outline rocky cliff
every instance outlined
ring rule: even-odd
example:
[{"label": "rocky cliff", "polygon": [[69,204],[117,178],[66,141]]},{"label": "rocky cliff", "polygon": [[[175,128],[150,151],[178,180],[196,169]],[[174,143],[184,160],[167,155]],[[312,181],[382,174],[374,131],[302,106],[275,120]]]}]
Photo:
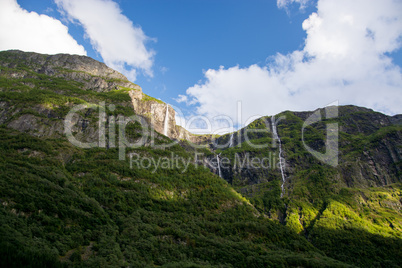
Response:
[{"label": "rocky cliff", "polygon": [[150,97],[145,95],[141,91],[135,90],[131,90],[129,94],[131,98],[133,107],[136,114],[143,116],[150,122],[155,130],[160,133],[165,134],[165,119],[167,115],[168,119],[167,130],[166,136],[172,139],[177,140],[185,140],[198,145],[202,144],[207,145],[210,143],[212,138],[211,135],[194,135],[182,127],[177,125],[176,124],[175,116],[176,112],[172,107],[165,103],[159,100]]}]

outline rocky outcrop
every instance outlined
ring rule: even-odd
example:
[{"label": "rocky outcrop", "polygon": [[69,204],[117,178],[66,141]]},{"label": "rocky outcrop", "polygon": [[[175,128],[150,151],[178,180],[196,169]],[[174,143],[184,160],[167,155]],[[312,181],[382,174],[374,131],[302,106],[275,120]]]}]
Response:
[{"label": "rocky outcrop", "polygon": [[[133,107],[136,114],[146,117],[156,131],[163,134],[164,132],[164,127],[165,117],[168,116],[168,129],[167,136],[171,138],[176,138],[177,136],[176,130],[175,128],[176,124],[175,119],[175,113],[174,109],[167,104],[160,101],[154,100],[146,100],[141,93],[137,91],[130,91],[130,96],[132,100]],[[168,108],[166,113],[166,105]]]},{"label": "rocky outcrop", "polygon": [[[57,138],[61,138],[65,136],[65,118],[63,115],[44,105],[39,104],[26,108],[10,104],[9,102],[1,101],[0,106],[1,110],[0,115],[0,124],[3,124],[10,128],[26,133],[36,137]],[[75,134],[75,138],[80,141],[85,143],[98,142],[99,138],[98,116],[98,112],[92,108],[88,107],[82,115],[77,114],[71,118],[71,132]]]}]

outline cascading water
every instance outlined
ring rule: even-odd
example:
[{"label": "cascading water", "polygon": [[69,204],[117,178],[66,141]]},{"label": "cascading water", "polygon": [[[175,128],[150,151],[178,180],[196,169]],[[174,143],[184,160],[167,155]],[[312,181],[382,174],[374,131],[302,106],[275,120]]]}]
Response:
[{"label": "cascading water", "polygon": [[229,144],[229,148],[233,146],[233,132],[230,137]]},{"label": "cascading water", "polygon": [[168,136],[168,115],[169,117],[168,110],[168,104],[166,104],[166,113],[164,123],[164,135],[167,136]]},{"label": "cascading water", "polygon": [[281,192],[281,198],[283,197],[284,191],[284,186],[286,179],[284,171],[285,167],[285,160],[283,156],[282,155],[282,150],[281,141],[277,132],[275,121],[275,117],[273,115],[272,118],[272,126],[273,138],[277,140],[278,141],[279,153],[279,161],[282,179]]},{"label": "cascading water", "polygon": [[219,177],[223,178],[222,177],[220,164],[219,155],[217,155],[217,159],[218,173]]}]

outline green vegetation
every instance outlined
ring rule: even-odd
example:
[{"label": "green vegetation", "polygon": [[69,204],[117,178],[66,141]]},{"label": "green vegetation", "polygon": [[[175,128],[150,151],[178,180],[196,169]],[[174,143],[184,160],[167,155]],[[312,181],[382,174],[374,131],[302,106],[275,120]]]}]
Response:
[{"label": "green vegetation", "polygon": [[[204,168],[191,165],[185,174],[179,169],[159,169],[154,173],[147,169],[129,168],[129,162],[116,159],[117,149],[100,149],[80,150],[62,140],[39,139],[4,128],[0,128],[0,142],[1,156],[0,160],[1,224],[0,263],[3,267],[12,265],[55,266],[60,258],[65,265],[84,266],[148,266],[172,263],[205,266],[212,265],[238,266],[303,265],[320,266],[324,264],[337,266],[341,263],[325,257],[304,239],[282,226],[262,217],[254,217],[255,210],[249,205],[224,182]],[[141,148],[136,153],[153,157],[164,156],[171,152]],[[186,156],[186,151],[177,147],[178,152]]]},{"label": "green vegetation", "polygon": [[164,102],[163,102],[159,99],[157,99],[148,95],[144,94],[143,95],[142,100],[143,102],[154,101],[161,104],[164,104]]},{"label": "green vegetation", "polygon": [[[400,178],[401,162],[394,162],[388,158],[394,148],[400,147],[402,127],[395,125],[382,126],[380,122],[386,122],[386,116],[366,110],[346,106],[340,108],[340,115],[337,119],[325,120],[307,127],[304,133],[304,141],[308,146],[321,153],[325,153],[326,124],[335,122],[340,125],[339,150],[340,163],[337,168],[326,165],[316,159],[305,149],[301,138],[304,119],[295,113],[285,112],[275,117],[286,116],[278,124],[278,131],[285,154],[287,168],[284,198],[280,198],[281,190],[281,176],[276,165],[269,171],[252,168],[242,169],[233,165],[223,171],[224,176],[239,192],[244,194],[258,210],[297,233],[305,237],[316,247],[332,258],[361,267],[400,267],[402,256],[400,249],[402,245],[402,216],[400,202],[402,195],[402,186]],[[248,155],[259,158],[279,155],[277,147],[273,146],[266,148],[252,148],[243,138],[240,146],[219,150],[222,156],[228,157],[232,164],[236,156]],[[270,144],[272,141],[270,132],[251,132],[249,144]],[[248,129],[262,129],[271,124],[264,117],[248,125]],[[220,139],[221,144],[228,142],[229,135]],[[382,187],[377,187],[385,183],[389,185]],[[349,127],[352,121],[355,127]],[[245,130],[240,131],[244,136]]]}]

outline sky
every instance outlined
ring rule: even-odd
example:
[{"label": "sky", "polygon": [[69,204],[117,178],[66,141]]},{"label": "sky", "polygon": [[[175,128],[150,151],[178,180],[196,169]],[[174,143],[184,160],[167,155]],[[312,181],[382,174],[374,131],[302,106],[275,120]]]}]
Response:
[{"label": "sky", "polygon": [[129,79],[143,88],[144,93],[160,99],[175,108],[177,122],[194,133],[224,133],[244,126],[260,116],[277,114],[285,110],[300,111],[313,110],[334,103],[363,106],[391,115],[402,113],[402,0],[181,0],[0,0],[0,50],[17,49],[49,54],[64,53],[86,55],[102,62],[126,75]]}]

